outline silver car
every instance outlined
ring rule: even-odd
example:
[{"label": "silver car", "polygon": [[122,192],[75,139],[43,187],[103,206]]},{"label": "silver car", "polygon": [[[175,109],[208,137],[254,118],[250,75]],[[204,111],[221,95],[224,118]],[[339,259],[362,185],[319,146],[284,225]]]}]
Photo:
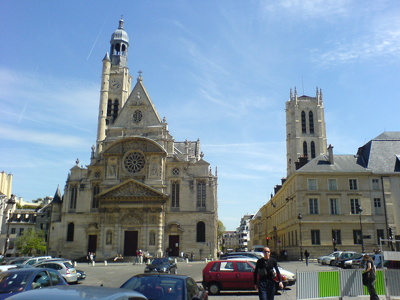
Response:
[{"label": "silver car", "polygon": [[77,283],[78,281],[78,275],[74,266],[67,261],[58,261],[52,260],[50,261],[43,261],[32,266],[36,267],[47,268],[48,268],[57,270],[64,278],[68,283]]}]

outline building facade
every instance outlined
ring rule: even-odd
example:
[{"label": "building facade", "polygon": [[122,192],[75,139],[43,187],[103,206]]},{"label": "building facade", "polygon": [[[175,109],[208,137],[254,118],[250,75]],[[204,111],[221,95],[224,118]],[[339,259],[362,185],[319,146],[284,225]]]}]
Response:
[{"label": "building facade", "polygon": [[[283,179],[281,184],[277,185],[270,199],[257,213],[250,223],[252,235],[252,244],[268,244],[272,251],[278,253],[286,249],[290,258],[301,259],[306,249],[314,257],[328,254],[335,249],[362,252],[372,252],[380,247],[380,238],[388,239],[391,232],[395,239],[399,221],[399,200],[400,185],[398,184],[400,173],[398,153],[400,153],[400,132],[386,132],[373,139],[355,151],[356,155],[334,155],[332,146],[323,145],[326,140],[321,91],[317,91],[316,97],[290,95],[290,99],[286,104],[287,124],[288,173],[288,177]],[[386,244],[381,245],[387,250],[393,245]],[[319,117],[313,121],[310,116]],[[295,135],[298,142],[293,141]]]},{"label": "building facade", "polygon": [[132,90],[132,79],[128,67],[129,38],[124,28],[124,21],[120,20],[118,29],[112,34],[110,52],[103,58],[102,75],[96,144],[92,148],[90,165],[82,167],[77,159],[76,165],[70,170],[65,187],[62,201],[52,202],[51,223],[49,235],[49,255],[60,255],[74,259],[87,256],[87,252],[95,252],[98,259],[107,259],[121,253],[126,257],[136,255],[137,250],[147,251],[156,256],[169,255],[178,256],[180,252],[189,252],[194,254],[195,258],[203,258],[210,255],[216,258],[217,244],[217,173],[213,173],[201,150],[200,140],[176,142],[170,132],[165,118],[161,119],[144,85],[141,71]]}]

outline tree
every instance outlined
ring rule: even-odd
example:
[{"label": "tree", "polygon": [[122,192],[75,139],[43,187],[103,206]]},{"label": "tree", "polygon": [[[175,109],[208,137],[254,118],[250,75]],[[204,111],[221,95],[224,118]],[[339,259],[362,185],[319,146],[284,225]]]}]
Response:
[{"label": "tree", "polygon": [[46,243],[44,237],[44,231],[33,228],[34,229],[30,228],[30,229],[23,231],[21,235],[15,240],[15,244],[18,250],[20,250],[20,253],[26,255],[32,255],[33,252],[44,251],[46,251],[47,248]]},{"label": "tree", "polygon": [[222,247],[222,239],[224,232],[225,234],[226,229],[223,223],[221,222],[223,221],[218,220],[217,225],[217,236],[219,247]]}]

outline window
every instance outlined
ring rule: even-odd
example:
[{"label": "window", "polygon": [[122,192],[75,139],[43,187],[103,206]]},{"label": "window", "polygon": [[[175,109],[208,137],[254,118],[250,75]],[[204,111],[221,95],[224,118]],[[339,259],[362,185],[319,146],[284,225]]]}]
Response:
[{"label": "window", "polygon": [[179,207],[179,194],[180,186],[179,182],[172,182],[171,189],[171,207]]},{"label": "window", "polygon": [[73,241],[74,239],[74,222],[73,224],[72,222],[68,224],[67,233],[67,241]]},{"label": "window", "polygon": [[301,119],[302,129],[302,133],[306,133],[306,114],[303,110],[301,113]]},{"label": "window", "polygon": [[328,190],[332,191],[336,191],[337,189],[337,179],[328,179]]},{"label": "window", "polygon": [[24,228],[20,228],[19,233],[19,235],[22,235],[24,231]]},{"label": "window", "polygon": [[311,110],[309,113],[309,121],[310,133],[313,134],[314,134],[314,126],[313,113]]},{"label": "window", "polygon": [[372,189],[375,190],[380,190],[379,181],[379,179],[372,179]]},{"label": "window", "polygon": [[353,230],[353,238],[354,244],[362,244],[361,235],[361,230]]},{"label": "window", "polygon": [[349,179],[349,189],[352,190],[358,190],[358,188],[357,179]]},{"label": "window", "polygon": [[359,207],[359,199],[350,199],[350,202],[351,214],[358,214],[357,208]]},{"label": "window", "polygon": [[312,245],[320,245],[320,231],[318,230],[311,230],[311,239]]},{"label": "window", "polygon": [[16,228],[11,228],[11,234],[16,234]]},{"label": "window", "polygon": [[379,198],[374,198],[374,205],[375,213],[376,215],[380,215],[383,214],[381,199]]},{"label": "window", "polygon": [[205,242],[205,223],[202,221],[201,221],[197,223],[196,238],[196,242]]},{"label": "window", "polygon": [[305,140],[303,143],[303,155],[304,157],[308,157],[308,154],[307,143]]},{"label": "window", "polygon": [[310,198],[309,201],[309,213],[312,214],[317,214],[319,213],[318,206],[318,199],[314,198]]},{"label": "window", "polygon": [[337,245],[341,245],[342,244],[341,239],[341,231],[339,230],[332,230],[332,239],[333,243]]},{"label": "window", "polygon": [[[384,235],[384,230],[382,229],[377,229],[377,242],[378,246],[380,243],[380,239],[384,239],[385,238]],[[386,242],[382,241],[382,245],[386,244],[384,243]]]},{"label": "window", "polygon": [[100,190],[100,189],[99,185],[95,185],[93,188],[92,195],[92,208],[98,209],[96,208],[98,208],[98,198],[96,198],[96,195],[99,194]]},{"label": "window", "polygon": [[68,208],[72,209],[76,209],[77,195],[77,185],[75,185],[71,187],[70,192],[70,207]]},{"label": "window", "polygon": [[308,190],[317,190],[317,179],[307,179],[308,185]]},{"label": "window", "polygon": [[154,246],[155,244],[155,233],[154,231],[150,231],[149,236],[149,244],[150,246]]},{"label": "window", "polygon": [[311,158],[315,158],[316,156],[315,148],[315,144],[313,140],[311,143]]},{"label": "window", "polygon": [[200,208],[206,207],[206,183],[203,181],[199,181],[197,184],[197,207]]},{"label": "window", "polygon": [[339,214],[339,210],[338,203],[339,202],[337,198],[331,198],[329,199],[330,205],[330,213],[331,215],[335,215]]}]

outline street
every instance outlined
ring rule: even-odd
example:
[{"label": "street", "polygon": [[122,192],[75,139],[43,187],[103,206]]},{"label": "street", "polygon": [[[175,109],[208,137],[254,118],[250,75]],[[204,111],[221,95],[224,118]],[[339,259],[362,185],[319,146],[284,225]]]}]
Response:
[{"label": "street", "polygon": [[[88,277],[79,284],[86,285],[102,285],[109,287],[120,287],[127,279],[136,274],[143,273],[145,265],[134,265],[131,263],[109,263],[106,265],[101,262],[96,262],[95,266],[89,265],[86,263],[77,263],[76,269],[85,271],[87,276]],[[310,271],[319,271],[336,270],[336,267],[324,266],[319,265],[311,261],[307,267],[304,262],[292,261],[280,262],[281,267],[292,272],[309,270]],[[202,271],[205,265],[206,265],[204,261],[197,261],[188,263],[178,262],[178,274],[183,274],[191,276],[200,284],[202,279]],[[236,300],[258,300],[258,293],[254,291],[223,291],[220,295],[214,296],[210,295],[209,298],[217,300],[222,299],[228,300],[233,298]],[[291,300],[296,300],[296,285],[293,285],[280,292],[275,297],[275,299],[282,300],[286,299]]]}]

